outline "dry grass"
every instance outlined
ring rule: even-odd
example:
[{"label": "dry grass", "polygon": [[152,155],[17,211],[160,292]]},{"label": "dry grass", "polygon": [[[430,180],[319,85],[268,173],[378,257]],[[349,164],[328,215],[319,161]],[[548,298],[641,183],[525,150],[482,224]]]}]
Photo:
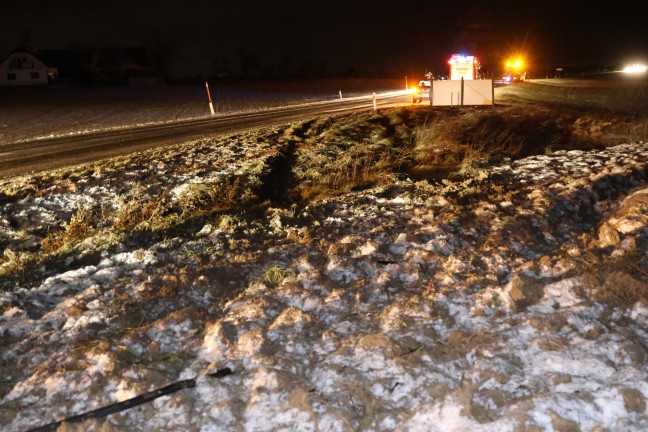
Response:
[{"label": "dry grass", "polygon": [[305,139],[299,146],[293,172],[296,182],[293,188],[293,195],[305,202],[324,197],[337,195],[373,186],[390,182],[394,174],[398,172],[405,162],[408,147],[411,141],[411,131],[395,111],[388,114],[374,113],[361,115],[348,120],[341,116],[336,123],[326,123],[326,129],[318,122],[305,132]]},{"label": "dry grass", "polygon": [[586,121],[581,121],[581,115],[577,113],[556,112],[549,109],[530,107],[522,111],[517,107],[504,107],[500,109],[482,109],[466,108],[458,109],[450,115],[446,112],[436,113],[432,112],[424,124],[416,128],[414,135],[415,142],[413,156],[415,164],[411,171],[415,176],[426,177],[426,173],[441,173],[447,175],[452,172],[461,174],[468,173],[482,165],[490,163],[496,163],[506,158],[513,160],[537,154],[547,154],[556,150],[591,149],[615,143],[604,141],[605,127],[611,127],[611,123],[602,119],[597,122],[595,117],[588,113]]},{"label": "dry grass", "polygon": [[122,202],[118,210],[112,223],[112,228],[121,233],[135,231],[156,231],[168,228],[177,221],[177,215],[171,212],[172,203],[168,191],[161,193],[149,200],[142,200],[135,197],[130,198]]},{"label": "dry grass", "polygon": [[63,223],[63,230],[50,232],[43,240],[41,244],[41,251],[46,254],[54,253],[63,250],[69,250],[74,248],[79,243],[91,236],[96,230],[96,218],[93,212],[84,206],[79,206],[77,211],[71,218],[70,223]]},{"label": "dry grass", "polygon": [[37,253],[25,252],[14,252],[5,248],[4,255],[5,261],[0,263],[0,290],[8,290],[17,286],[22,282],[31,278],[38,267],[42,259],[42,255]]},{"label": "dry grass", "polygon": [[245,207],[245,205],[254,200],[255,195],[251,189],[245,186],[245,182],[239,177],[237,177],[218,184],[208,183],[199,183],[191,184],[179,198],[177,203],[181,210],[181,215],[184,219],[203,216],[210,216],[216,213],[226,213],[235,212]]},{"label": "dry grass", "polygon": [[270,288],[274,288],[278,286],[285,278],[285,273],[284,269],[278,266],[271,266],[266,272],[262,280],[264,284]]},{"label": "dry grass", "polygon": [[219,214],[240,212],[255,199],[254,193],[240,176],[232,179],[228,179],[219,184],[207,183],[199,183],[191,184],[177,199],[173,199],[169,191],[164,191],[148,200],[142,200],[136,196],[129,196],[121,204],[113,219],[110,230],[118,233],[127,234],[134,231],[153,233],[165,231],[197,218]]},{"label": "dry grass", "polygon": [[0,257],[0,289],[7,290],[33,279],[40,269],[46,265],[51,268],[62,267],[67,258],[84,250],[109,248],[120,242],[130,238],[142,242],[150,242],[160,238],[172,230],[193,229],[190,222],[202,218],[217,218],[223,215],[240,213],[254,204],[256,198],[249,184],[251,180],[236,176],[219,184],[193,184],[176,201],[168,190],[164,190],[151,197],[142,187],[134,186],[128,194],[123,196],[114,208],[91,209],[80,204],[68,222],[61,223],[61,228],[48,232],[34,251],[20,251],[14,252],[7,247]]},{"label": "dry grass", "polygon": [[302,200],[309,201],[322,197],[342,194],[353,190],[357,190],[386,182],[392,177],[394,166],[399,166],[398,155],[394,155],[391,151],[372,148],[355,147],[335,158],[335,163],[330,164],[323,169],[307,173],[311,178],[306,178],[304,183],[298,185],[297,189]]}]

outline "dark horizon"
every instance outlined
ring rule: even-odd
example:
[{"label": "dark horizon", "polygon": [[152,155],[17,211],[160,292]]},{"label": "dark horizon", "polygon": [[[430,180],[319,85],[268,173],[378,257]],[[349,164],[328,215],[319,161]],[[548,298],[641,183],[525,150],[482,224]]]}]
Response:
[{"label": "dark horizon", "polygon": [[566,3],[551,0],[525,5],[506,0],[486,5],[481,2],[465,0],[461,5],[436,2],[349,0],[312,1],[300,4],[287,0],[252,0],[233,2],[198,0],[171,3],[166,2],[115,0],[109,4],[76,0],[54,2],[34,0],[5,5],[0,20],[0,56],[4,58],[27,37],[36,48],[46,50],[87,47],[145,46],[171,76],[212,76],[219,70],[229,69],[234,74],[256,73],[281,75],[287,72],[340,75],[353,71],[359,75],[421,76],[426,70],[442,75],[447,69],[446,60],[454,53],[476,55],[493,74],[498,72],[507,56],[518,53],[525,57],[530,71],[544,73],[557,67],[618,66],[630,62],[648,61],[648,35],[639,1],[618,2],[612,7],[578,1]]}]

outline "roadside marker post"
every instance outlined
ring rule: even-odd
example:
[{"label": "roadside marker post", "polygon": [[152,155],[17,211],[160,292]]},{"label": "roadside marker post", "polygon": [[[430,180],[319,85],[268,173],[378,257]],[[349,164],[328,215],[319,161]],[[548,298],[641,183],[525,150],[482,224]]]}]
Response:
[{"label": "roadside marker post", "polygon": [[430,106],[434,106],[433,102],[434,86],[434,80],[432,79],[431,78],[430,83],[429,98]]},{"label": "roadside marker post", "polygon": [[205,82],[207,94],[210,110],[212,116],[215,116],[215,112],[214,110],[212,101],[209,88],[208,82],[207,81]]},{"label": "roadside marker post", "polygon": [[339,91],[339,98],[342,99],[343,99],[342,91],[340,89]]},{"label": "roadside marker post", "polygon": [[378,110],[377,109],[376,97],[376,93],[375,92],[372,94],[373,106],[374,111]]},{"label": "roadside marker post", "polygon": [[464,86],[464,78],[462,75],[461,80],[461,87],[460,94],[458,97],[458,104],[460,98],[460,105],[463,106],[464,104],[464,93],[465,95]]}]

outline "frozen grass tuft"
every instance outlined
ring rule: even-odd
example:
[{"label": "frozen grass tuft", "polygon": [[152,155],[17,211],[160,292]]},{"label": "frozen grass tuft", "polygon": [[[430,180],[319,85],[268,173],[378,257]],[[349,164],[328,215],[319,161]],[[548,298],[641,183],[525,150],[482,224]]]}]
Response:
[{"label": "frozen grass tuft", "polygon": [[263,279],[263,283],[270,288],[274,288],[278,286],[285,278],[285,270],[278,266],[273,266],[268,269],[264,275]]}]

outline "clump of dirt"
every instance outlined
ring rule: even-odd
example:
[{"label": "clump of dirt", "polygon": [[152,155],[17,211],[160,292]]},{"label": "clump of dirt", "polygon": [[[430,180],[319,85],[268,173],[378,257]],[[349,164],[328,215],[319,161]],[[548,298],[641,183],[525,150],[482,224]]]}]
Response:
[{"label": "clump of dirt", "polygon": [[631,307],[638,302],[648,303],[648,283],[646,283],[646,275],[648,275],[648,261],[639,253],[602,261],[598,259],[584,274],[584,285],[589,291],[589,296],[594,300],[601,303],[612,304],[623,307]]},{"label": "clump of dirt", "polygon": [[526,275],[525,273],[520,273],[515,275],[511,282],[511,286],[510,295],[516,309],[519,310],[523,310],[539,301],[544,296],[544,288],[546,281]]}]

